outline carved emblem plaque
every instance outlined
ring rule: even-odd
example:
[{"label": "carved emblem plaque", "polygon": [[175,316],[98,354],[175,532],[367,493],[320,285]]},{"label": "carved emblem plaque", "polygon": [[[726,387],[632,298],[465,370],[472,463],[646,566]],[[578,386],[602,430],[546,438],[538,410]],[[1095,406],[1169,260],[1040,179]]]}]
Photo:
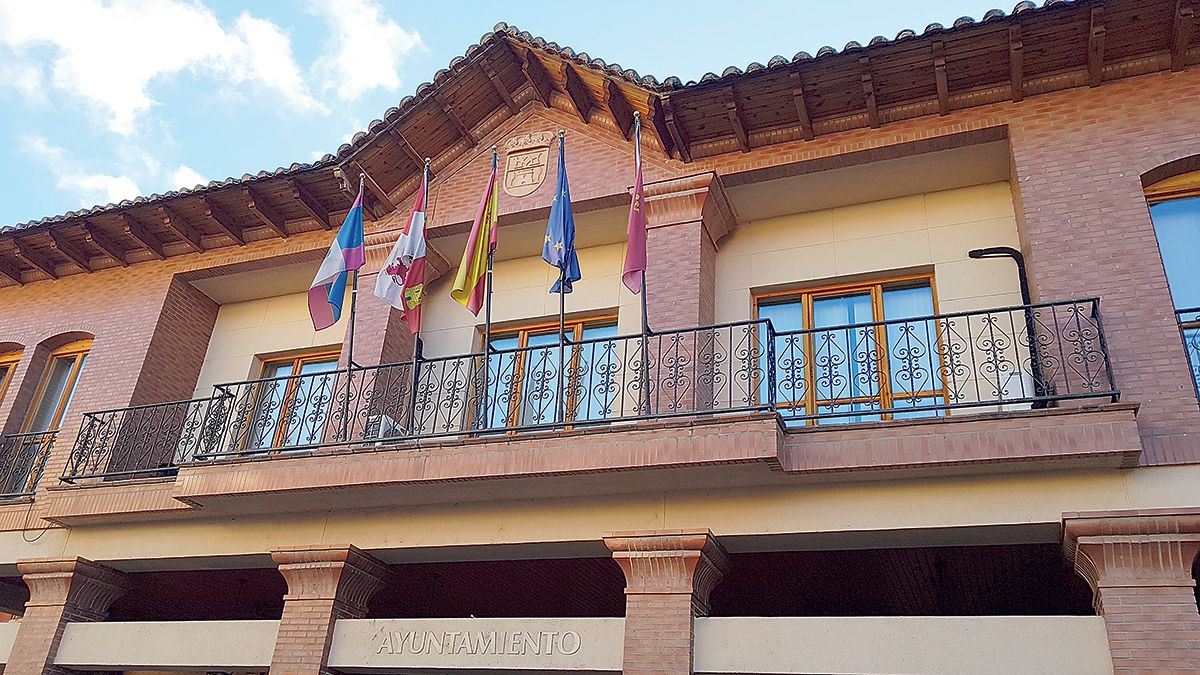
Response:
[{"label": "carved emblem plaque", "polygon": [[522,197],[531,194],[541,186],[546,178],[550,147],[554,137],[553,132],[538,132],[525,134],[508,139],[505,143],[506,157],[503,181],[503,189],[509,196]]}]

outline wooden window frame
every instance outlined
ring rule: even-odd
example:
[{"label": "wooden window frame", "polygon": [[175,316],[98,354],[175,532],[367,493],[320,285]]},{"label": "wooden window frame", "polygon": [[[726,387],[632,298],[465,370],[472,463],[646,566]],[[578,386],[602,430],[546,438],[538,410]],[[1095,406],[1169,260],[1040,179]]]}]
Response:
[{"label": "wooden window frame", "polygon": [[[288,418],[290,408],[295,402],[295,390],[299,385],[300,377],[299,370],[305,363],[326,362],[332,357],[335,363],[341,356],[341,347],[335,349],[331,348],[295,353],[286,356],[260,357],[259,380],[259,391],[255,396],[255,410],[261,400],[263,380],[284,377],[290,378],[284,393],[283,403],[276,421],[272,444],[272,448],[281,448],[287,432],[287,426],[285,422]],[[285,376],[267,376],[268,369],[283,364],[291,364],[292,374]],[[336,367],[334,373],[336,378]]]},{"label": "wooden window frame", "polygon": [[60,359],[73,358],[74,362],[68,376],[67,383],[55,409],[50,427],[46,432],[56,432],[61,426],[67,403],[72,400],[83,363],[92,350],[94,340],[84,339],[71,342],[52,351],[45,365],[38,387],[32,400],[32,404],[21,427],[21,433],[28,433],[38,410],[42,404],[42,399],[55,363]]},{"label": "wooden window frame", "polygon": [[[514,326],[494,332],[490,336],[492,340],[511,338],[515,335],[518,339],[513,367],[513,389],[505,422],[506,427],[520,427],[521,405],[523,401],[523,389],[528,342],[530,335],[556,334],[559,325],[557,321]],[[564,321],[564,334],[568,342],[564,343],[564,348],[571,348],[571,359],[569,372],[578,372],[579,361],[581,354],[577,345],[583,338],[583,332],[588,328],[597,328],[617,325],[618,314],[605,314],[596,316],[572,319]],[[570,412],[578,402],[575,397],[575,388],[566,383],[569,395],[564,404],[564,417]],[[485,345],[484,354],[490,355],[490,345]],[[485,424],[491,421],[485,419]]]},{"label": "wooden window frame", "polygon": [[23,355],[23,350],[16,350],[0,354],[0,368],[5,368],[4,374],[0,374],[0,402],[3,401],[8,387],[11,383]]},{"label": "wooden window frame", "polygon": [[1162,180],[1144,188],[1145,197],[1148,205],[1152,206],[1165,202],[1200,197],[1200,171],[1193,171]]},{"label": "wooden window frame", "polygon": [[[849,405],[873,401],[872,397],[864,396],[830,399],[817,399],[815,365],[811,356],[815,353],[814,334],[814,300],[833,298],[866,293],[870,295],[872,308],[872,323],[884,322],[883,292],[887,290],[927,286],[930,290],[933,315],[939,314],[937,290],[933,273],[921,273],[860,281],[824,285],[807,288],[756,293],[752,295],[752,317],[758,321],[760,306],[800,303],[803,324],[809,327],[804,334],[803,350],[808,357],[804,367],[805,401],[776,401],[776,407],[800,408],[808,415],[818,415],[820,406]],[[878,415],[881,420],[894,419],[894,401],[941,396],[943,401],[947,400],[947,386],[944,380],[941,388],[896,394],[892,392],[887,331],[887,325],[876,325],[875,330],[875,343],[879,412],[864,410],[863,415]],[[939,368],[939,373],[945,371],[942,329],[935,323]],[[817,425],[822,420],[816,418],[807,420],[806,425]]]}]

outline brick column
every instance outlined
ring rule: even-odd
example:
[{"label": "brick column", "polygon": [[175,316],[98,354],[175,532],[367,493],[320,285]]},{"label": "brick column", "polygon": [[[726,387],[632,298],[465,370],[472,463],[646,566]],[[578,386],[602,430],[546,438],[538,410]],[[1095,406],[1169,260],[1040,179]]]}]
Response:
[{"label": "brick column", "polygon": [[18,562],[17,566],[30,592],[9,659],[4,671],[8,675],[34,675],[42,673],[66,673],[71,671],[54,665],[55,656],[67,622],[101,621],[105,619],[111,603],[128,590],[129,584],[124,575],[102,565],[81,558],[36,560]]},{"label": "brick column", "polygon": [[708,614],[709,594],[728,567],[725,551],[707,530],[685,531],[669,531],[613,533],[604,540],[625,575],[627,604],[625,622],[623,672],[627,675],[635,673],[692,673],[694,647],[694,617]]},{"label": "brick column", "polygon": [[270,672],[274,675],[319,675],[333,672],[326,666],[336,621],[341,618],[361,618],[366,615],[368,599],[384,585],[389,573],[388,567],[352,545],[316,546],[275,550],[272,555],[288,585],[278,636],[275,645]]},{"label": "brick column", "polygon": [[651,183],[644,186],[647,209],[647,256],[648,312],[652,329],[688,328],[714,323],[715,263],[717,243],[737,225],[718,176],[712,173],[697,175]]},{"label": "brick column", "polygon": [[1095,609],[1105,620],[1115,673],[1164,672],[1200,672],[1200,617],[1194,592],[1193,564],[1200,549],[1200,509],[1086,513],[1064,513],[1064,551],[1074,568],[1093,588]]}]

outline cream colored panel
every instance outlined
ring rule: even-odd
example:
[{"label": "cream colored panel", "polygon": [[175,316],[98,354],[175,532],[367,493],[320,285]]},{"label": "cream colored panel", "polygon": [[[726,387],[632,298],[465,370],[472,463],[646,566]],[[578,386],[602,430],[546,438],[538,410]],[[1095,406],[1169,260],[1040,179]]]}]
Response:
[{"label": "cream colored panel", "polygon": [[161,669],[209,670],[235,668],[269,667],[280,621],[265,620],[241,621],[119,622],[70,623],[66,626],[54,663],[64,667],[90,670]]},{"label": "cream colored panel", "polygon": [[7,662],[21,622],[15,621],[0,622],[0,664],[8,663]]},{"label": "cream colored panel", "polygon": [[[992,299],[1007,297],[1018,290],[1014,265],[1008,260],[972,261],[965,255],[970,248],[1018,244],[1015,215],[1008,183],[995,183],[745,222],[723,242],[716,261],[717,322],[750,319],[752,291],[815,287],[865,275],[886,276],[897,271],[933,269],[940,302],[950,301],[958,309],[986,309]],[[979,303],[961,302],[977,298]]]},{"label": "cream colored panel", "polygon": [[417,670],[435,672],[449,670],[490,671],[494,670],[545,671],[619,671],[622,665],[624,618],[501,618],[497,619],[343,619],[337,621],[329,656],[329,666],[344,672]]},{"label": "cream colored panel", "polygon": [[[194,396],[198,398],[211,396],[213,385],[249,379],[258,376],[259,355],[316,347],[339,348],[345,333],[346,319],[319,333],[313,330],[308,310],[306,292],[221,305]],[[373,302],[378,300],[366,297],[369,293],[360,292],[360,301]],[[348,299],[343,312],[349,313]]]},{"label": "cream colored panel", "polygon": [[930,617],[789,617],[785,618],[701,617],[695,620],[695,673],[919,673],[931,675],[1006,674],[1048,674],[1101,675],[1113,672],[1103,617],[1093,616],[1006,616]]}]

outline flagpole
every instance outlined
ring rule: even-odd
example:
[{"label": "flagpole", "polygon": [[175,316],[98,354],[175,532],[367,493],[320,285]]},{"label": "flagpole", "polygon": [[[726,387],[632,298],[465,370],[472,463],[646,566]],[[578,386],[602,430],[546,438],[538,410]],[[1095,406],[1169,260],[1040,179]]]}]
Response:
[{"label": "flagpole", "polygon": [[[349,317],[349,324],[347,328],[347,363],[346,394],[343,404],[343,441],[349,443],[350,435],[349,404],[352,392],[352,382],[354,363],[354,342],[359,271],[357,269],[352,272],[351,287],[351,301]],[[359,194],[363,194],[365,187],[365,174],[360,173],[360,189]]]},{"label": "flagpole", "polygon": [[[414,339],[412,355],[412,383],[410,389],[409,414],[409,435],[416,435],[417,431],[415,416],[416,408],[416,399],[419,381],[419,368],[422,355],[421,328],[422,322],[418,321],[418,329],[414,333]],[[432,157],[425,157],[422,178],[427,201],[425,220],[426,224],[430,223],[432,219],[434,200],[430,199],[428,188],[429,175]]]},{"label": "flagpole", "polygon": [[565,408],[564,404],[565,394],[563,387],[565,360],[564,340],[565,336],[564,328],[565,320],[565,294],[566,270],[565,266],[560,268],[559,287],[558,343],[559,353],[559,366],[557,376],[557,409],[556,416],[559,421],[565,423]]},{"label": "flagpole", "polygon": [[[493,269],[494,259],[494,249],[491,245],[491,232],[487,242],[488,250],[485,279],[485,322],[483,338],[483,388],[482,397],[483,419],[482,428],[490,428],[489,396],[490,362],[491,347],[490,342],[491,326]],[[492,145],[492,170],[494,175],[498,158],[498,145]],[[492,228],[498,227],[498,214],[493,214],[495,220],[492,224]],[[490,189],[495,190],[494,182]]]},{"label": "flagpole", "polygon": [[[649,346],[649,338],[651,331],[648,320],[648,307],[646,265],[644,261],[640,276],[641,345],[642,346],[641,385],[643,399],[642,404],[642,414],[649,414],[650,407]],[[635,152],[635,170],[640,177],[641,165],[640,135],[641,131],[641,119],[639,111],[634,111]]]}]

